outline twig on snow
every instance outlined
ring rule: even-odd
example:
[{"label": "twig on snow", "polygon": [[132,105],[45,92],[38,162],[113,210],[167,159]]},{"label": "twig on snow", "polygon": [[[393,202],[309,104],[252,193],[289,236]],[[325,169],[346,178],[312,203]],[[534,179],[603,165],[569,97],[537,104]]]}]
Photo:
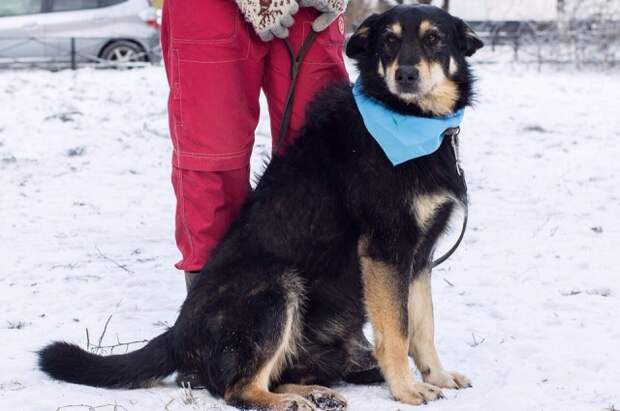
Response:
[{"label": "twig on snow", "polygon": [[120,263],[104,254],[99,248],[96,244],[95,246],[95,250],[96,249],[100,257],[101,257],[106,260],[111,262],[119,268],[127,272],[128,273],[132,273],[134,272],[129,269],[128,269],[126,265]]},{"label": "twig on snow", "polygon": [[127,342],[120,342],[119,340],[118,344],[111,345],[97,346],[92,348],[94,348],[101,351],[106,350],[110,350],[110,353],[113,353],[114,349],[121,347],[125,347],[125,352],[129,351],[130,346],[138,344],[144,344],[149,342],[149,340],[144,339],[146,340],[139,340]]},{"label": "twig on snow", "polygon": [[105,325],[96,345],[90,343],[90,336],[88,328],[86,328],[87,350],[93,353],[98,354],[105,350],[110,350],[110,353],[113,353],[114,349],[121,347],[125,347],[125,352],[129,351],[131,345],[148,343],[148,340],[139,340],[127,342],[121,342],[118,336],[116,336],[117,344],[107,345],[102,345],[103,339],[106,335],[109,324],[112,318],[111,314],[106,321]]},{"label": "twig on snow", "polygon": [[469,343],[467,344],[471,346],[470,347],[474,348],[480,345],[485,342],[486,338],[481,339],[483,340],[478,341],[476,338],[474,333],[472,333],[472,337],[473,343]]},{"label": "twig on snow", "polygon": [[13,330],[20,330],[27,326],[29,324],[21,320],[16,322],[8,321],[7,322],[7,328]]},{"label": "twig on snow", "polygon": [[65,268],[71,270],[73,270],[79,266],[79,262],[73,262],[75,263],[63,264],[58,264],[54,265],[49,268],[50,271],[53,270],[60,268]]},{"label": "twig on snow", "polygon": [[455,284],[454,284],[445,278],[441,278],[451,287],[455,287]]},{"label": "twig on snow", "polygon": [[166,405],[165,403],[164,410],[165,411],[170,411],[169,407],[175,400],[173,397]]},{"label": "twig on snow", "polygon": [[185,383],[186,382],[182,383],[181,391],[182,395],[182,402],[186,405],[190,405],[196,403],[196,400],[193,394],[193,391],[189,382]]},{"label": "twig on snow", "polygon": [[98,342],[98,346],[100,347],[102,343],[104,337],[107,331],[107,329],[112,317],[112,315],[110,315],[106,321],[102,332],[99,338]]},{"label": "twig on snow", "polygon": [[85,404],[74,404],[62,406],[57,408],[56,411],[59,411],[71,408],[82,408],[87,410],[85,411],[93,411],[100,410],[105,408],[112,407],[112,411],[129,411],[123,406],[115,403],[113,404],[104,404],[96,406]]}]

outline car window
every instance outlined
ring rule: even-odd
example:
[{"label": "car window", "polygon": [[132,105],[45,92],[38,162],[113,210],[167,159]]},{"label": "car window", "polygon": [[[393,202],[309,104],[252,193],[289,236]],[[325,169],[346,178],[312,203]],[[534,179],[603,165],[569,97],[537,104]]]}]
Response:
[{"label": "car window", "polygon": [[43,0],[0,0],[0,17],[20,15],[33,14],[40,13],[42,8],[42,4]]},{"label": "car window", "polygon": [[52,5],[52,11],[67,11],[89,9],[99,8],[98,0],[53,0]]},{"label": "car window", "polygon": [[114,5],[122,3],[127,1],[129,0],[99,0],[99,3],[100,7],[105,7]]}]

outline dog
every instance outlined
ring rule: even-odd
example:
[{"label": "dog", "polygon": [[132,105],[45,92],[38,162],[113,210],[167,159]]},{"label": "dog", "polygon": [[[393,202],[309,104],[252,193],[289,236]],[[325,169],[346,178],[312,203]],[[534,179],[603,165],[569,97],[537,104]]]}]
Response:
[{"label": "dog", "polygon": [[[468,377],[444,370],[434,345],[433,307],[430,284],[433,250],[455,208],[467,202],[466,185],[450,140],[445,138],[436,152],[394,167],[365,127],[349,83],[334,84],[318,94],[307,110],[306,122],[297,139],[282,155],[274,158],[247,199],[239,215],[212,254],[191,289],[173,326],[137,351],[122,355],[98,356],[61,341],[49,345],[39,353],[39,368],[55,379],[98,387],[144,388],[176,371],[194,374],[210,393],[239,408],[275,410],[340,410],[347,407],[344,397],[327,387],[341,380],[368,382],[385,380],[395,400],[416,405],[442,397],[441,388],[458,389],[471,386]],[[484,44],[467,24],[437,7],[423,5],[399,6],[367,18],[350,38],[345,53],[358,64],[362,92],[396,113],[426,117],[443,116],[472,104],[474,79],[467,60]],[[363,326],[369,320],[374,331],[376,368],[360,369],[354,358]],[[407,358],[412,356],[424,382],[415,382]]]}]

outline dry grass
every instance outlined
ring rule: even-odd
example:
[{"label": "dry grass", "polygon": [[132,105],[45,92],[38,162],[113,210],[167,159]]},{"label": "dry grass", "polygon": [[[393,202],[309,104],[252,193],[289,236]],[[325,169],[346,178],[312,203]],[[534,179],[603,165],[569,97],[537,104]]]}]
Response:
[{"label": "dry grass", "polygon": [[113,404],[104,404],[96,406],[85,404],[74,404],[62,406],[57,408],[56,411],[59,411],[71,409],[75,409],[87,411],[102,411],[106,410],[111,411],[129,411],[123,406],[115,403]]}]

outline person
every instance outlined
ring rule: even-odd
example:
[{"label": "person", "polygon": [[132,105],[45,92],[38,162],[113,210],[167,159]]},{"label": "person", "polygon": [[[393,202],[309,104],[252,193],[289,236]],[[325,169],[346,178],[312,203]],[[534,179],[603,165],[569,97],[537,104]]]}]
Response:
[{"label": "person", "polygon": [[[277,141],[283,108],[290,83],[290,56],[282,38],[288,38],[297,53],[311,29],[318,32],[299,69],[289,128],[279,149],[279,155],[293,141],[304,120],[305,108],[316,92],[330,82],[348,79],[343,57],[345,30],[343,14],[349,0],[197,0],[163,0],[162,49],[170,87],[169,104],[169,121],[173,146],[172,181],[177,200],[175,238],[182,257],[175,267],[184,271],[188,289],[216,245],[240,210],[249,188],[250,158],[259,117],[259,97],[261,88],[266,95],[271,123],[272,143]],[[370,343],[361,333],[352,351],[353,372],[371,372],[377,368]],[[197,375],[179,374],[176,381],[178,385],[203,388]]]},{"label": "person", "polygon": [[163,58],[170,87],[169,102],[169,125],[173,145],[172,168],[172,182],[176,198],[175,238],[182,257],[175,267],[185,272],[188,288],[208,259],[210,253],[238,213],[249,189],[249,164],[259,117],[259,96],[262,89],[266,95],[271,123],[272,140],[276,140],[290,79],[290,58],[282,38],[288,38],[296,52],[311,29],[319,32],[302,62],[297,82],[289,129],[284,137],[280,153],[290,144],[303,123],[305,107],[317,91],[328,83],[347,78],[342,51],[345,35],[343,14],[349,0],[164,0],[161,31]]}]

